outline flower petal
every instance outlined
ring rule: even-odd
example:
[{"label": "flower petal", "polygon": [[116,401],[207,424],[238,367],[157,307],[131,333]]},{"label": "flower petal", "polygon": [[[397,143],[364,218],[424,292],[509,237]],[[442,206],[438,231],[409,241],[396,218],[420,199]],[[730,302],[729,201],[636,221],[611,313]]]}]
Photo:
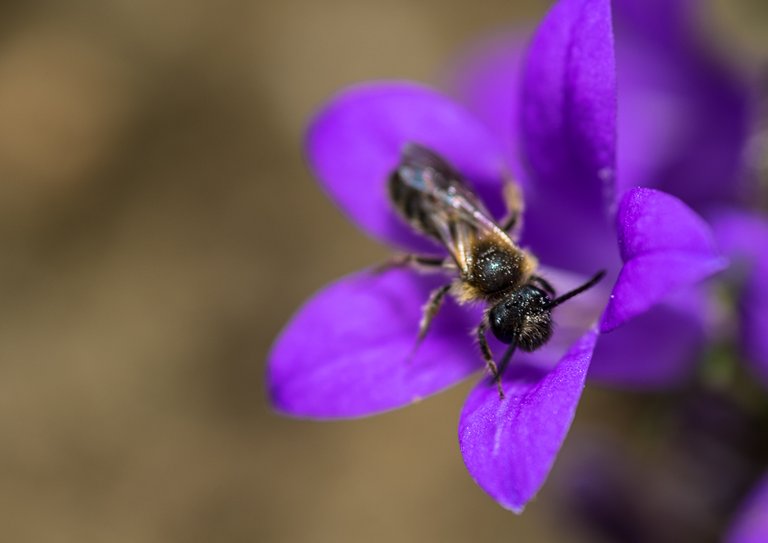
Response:
[{"label": "flower petal", "polygon": [[690,289],[686,292],[672,296],[611,333],[601,335],[590,366],[589,379],[598,383],[632,389],[658,389],[679,385],[692,375],[699,354],[704,346],[707,338],[707,328],[703,318],[709,314],[704,294],[700,289]]},{"label": "flower petal", "polygon": [[583,274],[593,274],[595,268],[610,268],[616,263],[614,239],[608,216],[613,206],[616,136],[616,87],[610,2],[606,0],[561,0],[550,11],[539,27],[531,43],[523,69],[519,123],[521,158],[526,169],[526,212],[522,243],[532,248],[543,262],[549,265]]},{"label": "flower petal", "polygon": [[519,513],[541,487],[549,472],[573,419],[584,385],[585,378],[597,336],[596,330],[592,330],[579,339],[551,372],[520,365],[512,365],[503,377],[503,385],[506,397],[502,400],[489,378],[483,379],[471,393],[462,412],[459,425],[460,448],[467,468],[474,479],[483,489],[504,507]]},{"label": "flower petal", "polygon": [[523,157],[537,188],[547,195],[554,194],[569,201],[584,214],[602,217],[607,198],[611,198],[615,164],[616,130],[616,85],[610,0],[560,0],[549,12],[535,33],[525,62],[522,81],[521,138]]},{"label": "flower petal", "polygon": [[479,311],[467,311],[448,299],[434,321],[428,336],[410,361],[408,357],[414,345],[424,304],[431,289],[445,282],[444,278],[420,275],[405,269],[392,269],[378,273],[365,271],[344,278],[320,291],[296,314],[277,340],[269,357],[268,385],[272,404],[281,412],[302,417],[321,418],[357,417],[372,414],[407,405],[450,386],[483,367],[483,361],[469,336],[471,328],[480,321]]},{"label": "flower petal", "polygon": [[619,275],[601,322],[601,331],[606,332],[614,329],[648,309],[672,292],[694,283],[726,267],[727,262],[719,253],[709,226],[704,221],[677,198],[656,190],[638,188],[627,192],[621,200],[617,216],[617,227],[620,251],[624,265]]},{"label": "flower petal", "polygon": [[387,178],[398,163],[404,146],[409,142],[421,143],[439,153],[470,180],[491,211],[500,216],[504,212],[501,197],[501,178],[509,168],[505,158],[503,146],[482,123],[459,105],[428,87],[406,82],[379,82],[352,87],[333,98],[312,121],[307,134],[306,150],[311,166],[328,193],[344,212],[368,233],[381,240],[414,250],[435,250],[436,246],[416,234],[394,211],[387,193]]},{"label": "flower petal", "polygon": [[451,68],[448,78],[448,86],[462,103],[480,119],[484,122],[499,140],[504,142],[517,179],[523,182],[519,160],[519,128],[520,82],[523,56],[531,32],[523,30],[511,30],[484,39],[470,45],[457,60]]},{"label": "flower petal", "polygon": [[726,543],[762,543],[768,540],[768,477],[764,477],[753,490],[751,495],[737,515],[725,538]]},{"label": "flower petal", "polygon": [[619,137],[618,144],[618,165],[620,190],[638,185],[660,188],[682,199],[695,209],[736,199],[745,188],[743,182],[744,151],[750,133],[753,98],[745,79],[723,64],[700,34],[701,26],[698,22],[704,3],[685,0],[614,0],[614,15],[619,96],[618,109]]},{"label": "flower petal", "polygon": [[521,186],[526,202],[521,243],[532,250],[541,261],[576,273],[590,275],[598,269],[618,269],[620,265],[616,251],[614,235],[604,218],[593,213],[584,213],[575,205],[572,197],[563,191],[549,191],[537,197],[537,178],[530,179],[521,162],[520,151],[522,145],[520,119],[521,85],[525,39],[530,32],[522,30],[510,30],[470,45],[453,67],[448,86],[454,90],[454,94],[476,114],[506,146],[515,181]]},{"label": "flower petal", "polygon": [[720,210],[713,214],[711,222],[718,243],[724,253],[730,258],[734,260],[736,265],[741,264],[751,267],[760,256],[768,254],[768,216],[734,210]]}]

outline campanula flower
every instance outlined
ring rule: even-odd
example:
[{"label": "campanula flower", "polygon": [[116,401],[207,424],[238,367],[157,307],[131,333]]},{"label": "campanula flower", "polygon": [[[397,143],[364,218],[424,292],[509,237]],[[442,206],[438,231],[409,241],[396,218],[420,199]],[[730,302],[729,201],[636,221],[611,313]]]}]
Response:
[{"label": "campanula flower", "polygon": [[[361,84],[339,93],[313,118],[305,142],[310,165],[326,192],[350,219],[374,238],[410,253],[442,254],[441,248],[421,237],[400,220],[387,198],[386,182],[407,143],[416,142],[441,154],[465,177],[497,218],[505,213],[501,195],[504,179],[513,176],[521,183],[526,201],[523,242],[545,264],[569,273],[552,272],[551,278],[560,292],[602,268],[609,271],[604,291],[588,292],[559,307],[554,316],[558,326],[548,347],[516,358],[503,376],[504,399],[486,377],[480,381],[467,398],[459,420],[459,446],[470,474],[485,491],[506,508],[519,512],[543,484],[573,419],[598,338],[620,337],[604,349],[606,353],[643,362],[635,352],[621,350],[621,335],[627,323],[640,322],[670,295],[725,267],[707,224],[680,200],[658,190],[643,188],[618,189],[621,172],[617,172],[617,91],[611,9],[609,0],[561,0],[554,5],[534,34],[522,61],[515,93],[510,93],[513,135],[502,135],[469,108],[428,87],[408,82],[390,81]],[[417,273],[407,267],[354,273],[321,290],[300,309],[278,338],[269,357],[268,384],[272,403],[280,412],[299,417],[330,419],[365,416],[410,404],[483,370],[484,362],[468,334],[479,323],[482,308],[446,303],[418,351],[410,358],[427,295],[445,278]],[[677,314],[697,310],[683,294],[672,309],[662,311],[664,326],[651,325],[660,342],[668,341]],[[566,318],[577,307],[585,324]]]},{"label": "campanula flower", "polygon": [[[762,280],[768,259],[768,219],[748,210],[755,197],[745,158],[757,115],[754,85],[745,75],[728,66],[709,47],[696,23],[703,4],[681,0],[617,0],[613,2],[617,75],[617,175],[612,189],[619,195],[636,186],[652,187],[676,196],[709,221],[725,254],[736,262],[744,285],[740,299],[741,342],[756,373],[768,383],[768,288]],[[713,309],[703,288],[682,290],[674,297],[669,297],[624,327],[600,339],[588,375],[593,381],[635,389],[654,389],[675,386],[691,378],[697,360],[713,334]],[[450,82],[456,96],[514,151],[526,146],[528,132],[498,120],[518,114],[524,94],[518,91],[521,68],[521,34],[518,30],[475,45],[458,63]],[[559,267],[588,273],[580,256],[599,249],[593,245],[595,236],[583,236],[588,248],[572,243],[565,249],[557,241],[561,233],[543,206],[532,204],[542,186],[535,170],[532,182],[525,184],[529,206],[522,243],[534,248],[543,261]],[[557,201],[560,190],[540,198],[548,202]],[[530,173],[524,170],[518,175],[524,182]],[[561,206],[571,205],[567,195]]]},{"label": "campanula flower", "polygon": [[[639,389],[677,386],[691,380],[704,348],[714,337],[729,341],[728,332],[736,332],[733,344],[739,348],[750,372],[768,387],[768,230],[768,217],[757,208],[755,176],[751,175],[749,159],[764,161],[765,145],[753,149],[757,120],[767,112],[757,110],[756,86],[746,77],[722,61],[709,47],[696,24],[701,4],[682,1],[614,0],[618,101],[617,175],[615,190],[620,194],[637,184],[657,188],[679,197],[708,220],[715,232],[719,246],[734,264],[718,282],[736,284],[738,301],[735,313],[722,313],[716,320],[705,289],[691,289],[661,303],[613,333],[601,337],[592,360],[589,377],[599,382]],[[455,94],[505,142],[513,153],[524,144],[522,133],[499,120],[518,115],[520,100],[508,101],[507,96],[517,97],[522,54],[520,31],[476,44],[460,61],[450,81]],[[628,524],[637,513],[637,504],[621,507],[621,496],[635,495],[596,476],[595,470],[580,470],[589,473],[589,485],[604,500],[598,516],[610,516],[603,525],[644,541],[642,534],[660,523],[657,517],[652,522]],[[768,478],[756,483],[752,498],[743,505],[729,532],[730,541],[761,541],[768,538]],[[539,238],[546,239],[547,216],[536,223],[538,207],[530,209],[522,243],[537,247],[540,255],[550,248],[556,253],[545,261],[559,263],[556,243],[539,243]],[[684,533],[689,524],[678,520],[665,523],[680,526]],[[536,185],[526,187],[529,203]],[[726,479],[722,466],[710,468]],[[746,485],[743,472],[735,484]]]},{"label": "campanula flower", "polygon": [[[712,49],[697,22],[704,3],[680,0],[666,1],[617,0],[614,4],[616,14],[618,71],[624,76],[619,79],[619,132],[624,138],[619,139],[619,170],[627,173],[626,180],[632,185],[652,186],[679,197],[707,220],[713,226],[719,246],[734,265],[718,282],[742,283],[738,313],[725,318],[736,324],[738,340],[750,369],[768,385],[768,320],[768,292],[763,281],[768,260],[768,219],[754,211],[756,188],[748,154],[759,114],[756,86],[751,78],[729,65]],[[674,378],[663,384],[678,384],[683,380],[691,380],[695,351],[671,360],[668,369]],[[734,326],[719,322],[715,331],[702,339],[717,338]],[[660,9],[665,11],[665,18],[656,16]],[[702,311],[701,316],[712,315],[711,311]]]}]

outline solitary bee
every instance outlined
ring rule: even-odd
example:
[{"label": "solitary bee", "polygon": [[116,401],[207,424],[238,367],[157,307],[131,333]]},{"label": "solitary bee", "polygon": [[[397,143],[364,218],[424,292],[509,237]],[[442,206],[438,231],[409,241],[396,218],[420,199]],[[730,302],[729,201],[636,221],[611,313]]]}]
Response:
[{"label": "solitary bee", "polygon": [[[510,234],[519,224],[523,203],[515,184],[508,183],[505,192],[509,216],[499,225],[459,173],[441,157],[425,147],[410,142],[403,150],[400,163],[390,176],[388,185],[390,197],[399,214],[416,230],[438,241],[448,252],[449,258],[415,255],[406,255],[395,260],[395,264],[446,270],[457,274],[450,282],[434,290],[426,303],[414,350],[424,338],[446,295],[450,292],[460,303],[484,300],[488,305],[475,332],[482,355],[503,397],[500,379],[516,348],[529,352],[537,349],[547,342],[552,334],[552,309],[595,285],[606,273],[601,271],[581,286],[558,297],[551,284],[536,274],[538,263],[534,256],[518,246]],[[499,364],[495,362],[486,338],[489,327],[498,340],[509,345]]]}]

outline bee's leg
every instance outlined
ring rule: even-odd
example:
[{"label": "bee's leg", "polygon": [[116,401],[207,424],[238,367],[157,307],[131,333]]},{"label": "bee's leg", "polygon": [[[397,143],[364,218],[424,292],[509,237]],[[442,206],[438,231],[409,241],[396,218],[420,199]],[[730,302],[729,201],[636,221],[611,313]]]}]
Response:
[{"label": "bee's leg", "polygon": [[504,372],[510,361],[512,356],[516,349],[516,342],[513,342],[508,348],[501,360],[498,366],[498,372],[496,378],[497,384],[498,382],[500,387],[500,379]]},{"label": "bee's leg", "polygon": [[426,336],[429,330],[430,325],[441,307],[446,295],[450,291],[451,284],[449,283],[436,289],[431,292],[427,302],[424,306],[422,317],[420,323],[418,336],[409,356],[409,360],[411,359]]},{"label": "bee's leg", "polygon": [[380,273],[388,270],[392,268],[405,267],[409,267],[430,270],[435,270],[446,267],[446,258],[439,256],[433,256],[409,254],[404,254],[400,255],[396,255],[374,268],[374,273]]},{"label": "bee's leg", "polygon": [[531,276],[530,281],[538,285],[552,297],[556,297],[556,292],[553,286],[547,281],[543,278],[539,276]]},{"label": "bee's leg", "polygon": [[486,366],[491,373],[494,381],[497,385],[499,393],[500,399],[504,398],[503,390],[501,385],[499,369],[493,359],[493,355],[487,342],[485,334],[489,325],[485,317],[478,327],[476,331],[477,338]]},{"label": "bee's leg", "polygon": [[524,202],[519,185],[509,178],[506,177],[503,188],[503,196],[508,212],[507,217],[502,221],[500,226],[504,231],[509,232],[514,229],[520,227],[520,221],[524,208]]}]

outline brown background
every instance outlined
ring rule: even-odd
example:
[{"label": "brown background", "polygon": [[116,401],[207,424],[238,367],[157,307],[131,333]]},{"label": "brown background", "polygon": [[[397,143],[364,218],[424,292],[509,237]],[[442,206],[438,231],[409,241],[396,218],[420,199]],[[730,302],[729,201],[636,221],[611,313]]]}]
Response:
[{"label": "brown background", "polygon": [[[486,30],[534,21],[547,9],[544,2],[289,0],[279,2],[147,0],[4,2],[0,15],[0,540],[17,542],[400,541],[575,541],[571,530],[548,505],[551,484],[521,518],[504,511],[475,486],[463,467],[456,440],[457,416],[469,384],[407,409],[370,419],[337,423],[298,422],[274,415],[266,402],[263,378],[266,352],[283,323],[310,293],[340,275],[381,260],[387,252],[350,225],[323,196],[302,163],[300,143],[306,118],[331,93],[352,81],[395,77],[432,81],[462,43]],[[760,55],[760,2],[721,2],[713,19],[732,44]],[[574,436],[616,400],[612,395],[591,390],[577,418]]]}]

